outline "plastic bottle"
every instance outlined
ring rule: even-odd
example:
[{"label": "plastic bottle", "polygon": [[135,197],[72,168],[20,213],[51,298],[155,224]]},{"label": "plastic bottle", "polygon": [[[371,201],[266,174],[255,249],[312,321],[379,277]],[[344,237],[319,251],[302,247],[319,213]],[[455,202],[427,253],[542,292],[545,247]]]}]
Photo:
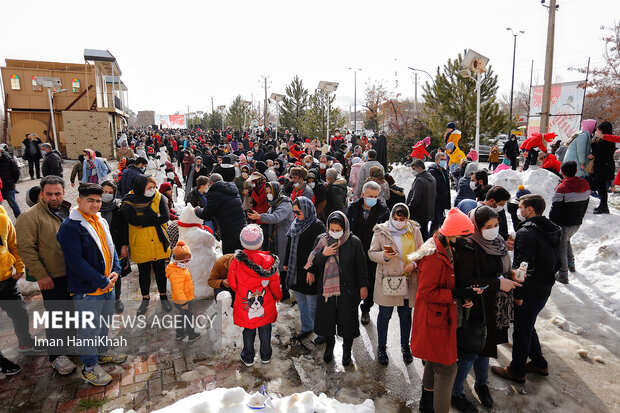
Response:
[{"label": "plastic bottle", "polygon": [[527,272],[529,264],[526,262],[521,262],[520,267],[516,270],[516,274],[515,279],[516,281],[521,283],[525,281],[525,279]]}]

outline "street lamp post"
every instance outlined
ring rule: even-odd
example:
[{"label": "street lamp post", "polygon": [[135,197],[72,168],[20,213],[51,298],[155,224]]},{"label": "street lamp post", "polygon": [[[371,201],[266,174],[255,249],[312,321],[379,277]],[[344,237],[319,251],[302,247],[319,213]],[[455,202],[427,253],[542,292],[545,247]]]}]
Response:
[{"label": "street lamp post", "polygon": [[421,72],[426,74],[430,77],[433,84],[434,84],[434,79],[432,75],[428,72],[424,70],[420,69],[412,68],[413,67],[409,67],[407,68],[413,71],[416,71]]},{"label": "street lamp post", "polygon": [[219,107],[218,105],[218,109],[221,113],[222,121],[222,133],[224,130],[224,112],[226,105],[220,105]]},{"label": "street lamp post", "polygon": [[276,105],[276,129],[275,138],[277,142],[278,133],[279,121],[279,102],[283,101],[285,95],[276,93],[272,93],[270,97],[271,99],[275,101]]},{"label": "street lamp post", "polygon": [[55,149],[59,150],[54,116],[53,105],[53,94],[63,92],[67,89],[61,89],[62,86],[60,78],[56,77],[44,77],[36,76],[35,81],[38,86],[46,87],[48,91],[48,98],[50,110],[51,124],[53,134]]},{"label": "street lamp post", "polygon": [[[483,80],[482,73],[486,72],[486,66],[489,60],[488,58],[470,49],[469,48],[461,64],[463,69],[459,71],[459,74],[464,77],[473,79],[476,83],[477,102],[476,115],[476,125],[475,148],[476,152],[479,153],[480,135],[480,122],[481,100],[481,87]],[[476,74],[475,79],[472,75],[472,72]]]},{"label": "street lamp post", "polygon": [[323,90],[325,92],[327,100],[327,123],[326,140],[329,144],[329,132],[330,126],[329,122],[330,114],[330,108],[329,93],[337,90],[339,83],[335,82],[324,81],[320,81],[317,89]]},{"label": "street lamp post", "polygon": [[356,93],[356,77],[357,71],[361,71],[363,69],[359,68],[356,69],[349,67],[349,70],[352,70],[354,73],[354,127],[353,134],[356,135],[357,133],[357,110],[356,106],[357,102]]},{"label": "street lamp post", "polygon": [[514,38],[513,53],[512,75],[511,86],[510,100],[509,119],[510,121],[509,126],[508,137],[510,138],[512,124],[513,118],[513,102],[514,80],[515,67],[516,57],[516,47],[517,35],[526,33],[522,30],[516,33],[509,27],[507,27],[506,30],[511,32]]}]

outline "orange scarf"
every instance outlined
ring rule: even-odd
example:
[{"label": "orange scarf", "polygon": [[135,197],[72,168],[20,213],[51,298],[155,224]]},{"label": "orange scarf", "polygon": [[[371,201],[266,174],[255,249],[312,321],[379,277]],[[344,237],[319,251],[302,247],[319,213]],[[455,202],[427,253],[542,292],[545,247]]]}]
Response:
[{"label": "orange scarf", "polygon": [[[105,231],[103,227],[99,221],[99,217],[97,215],[89,216],[85,214],[80,210],[78,209],[80,213],[89,224],[94,229],[97,234],[101,244],[104,257],[105,265],[105,271],[104,276],[108,277],[111,271],[112,259],[110,251],[107,243],[107,239]],[[95,292],[86,295],[100,295],[111,291],[111,289],[104,290],[99,288]]]}]

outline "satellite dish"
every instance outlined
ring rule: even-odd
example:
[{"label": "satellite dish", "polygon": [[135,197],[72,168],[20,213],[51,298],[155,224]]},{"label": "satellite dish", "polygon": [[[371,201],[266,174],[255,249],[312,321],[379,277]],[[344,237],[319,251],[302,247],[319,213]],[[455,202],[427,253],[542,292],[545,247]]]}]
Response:
[{"label": "satellite dish", "polygon": [[480,74],[486,72],[486,68],[489,58],[486,57],[470,49],[468,49],[461,65],[464,68],[469,70],[474,73]]}]

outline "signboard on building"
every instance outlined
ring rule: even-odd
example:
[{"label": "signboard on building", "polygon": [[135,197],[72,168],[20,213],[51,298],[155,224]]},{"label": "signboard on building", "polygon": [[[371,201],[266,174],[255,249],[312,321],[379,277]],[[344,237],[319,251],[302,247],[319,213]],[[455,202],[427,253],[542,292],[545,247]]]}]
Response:
[{"label": "signboard on building", "polygon": [[155,114],[155,123],[159,128],[168,129],[179,129],[186,128],[186,122],[185,115],[159,115]]},{"label": "signboard on building", "polygon": [[[557,84],[553,84],[551,88],[551,99],[549,127],[549,132],[553,132],[557,134],[559,139],[563,141],[579,130],[582,110],[584,101],[585,89],[578,86],[586,81],[569,82]],[[539,132],[542,107],[543,86],[532,86],[530,93],[530,110],[528,128],[528,135]]]}]

